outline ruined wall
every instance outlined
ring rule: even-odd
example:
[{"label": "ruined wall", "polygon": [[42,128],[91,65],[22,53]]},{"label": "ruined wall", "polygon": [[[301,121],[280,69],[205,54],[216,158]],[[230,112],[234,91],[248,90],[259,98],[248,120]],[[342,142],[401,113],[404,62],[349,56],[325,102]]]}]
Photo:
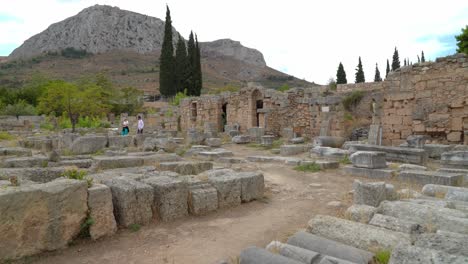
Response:
[{"label": "ruined wall", "polygon": [[42,116],[20,116],[17,118],[14,116],[0,116],[0,131],[30,131],[35,128],[39,128],[41,122],[42,122],[46,119]]},{"label": "ruined wall", "polygon": [[399,70],[390,74],[384,84],[384,94],[383,115],[382,119],[384,143],[395,145],[400,144],[409,134],[425,134],[441,142],[462,143],[464,138],[464,131],[468,131],[468,61],[465,54],[457,54],[452,56],[437,59],[436,62],[429,62],[403,67]]},{"label": "ruined wall", "polygon": [[218,128],[218,131],[222,131],[222,106],[224,101],[223,96],[203,95],[205,96],[188,98],[181,100],[179,109],[180,119],[180,127],[182,131],[186,131],[189,129],[194,129],[203,130],[205,122],[215,123]]},{"label": "ruined wall", "polygon": [[337,92],[340,93],[351,92],[357,90],[365,91],[382,90],[384,87],[383,82],[367,82],[365,83],[360,83],[342,84],[338,84],[337,87]]}]

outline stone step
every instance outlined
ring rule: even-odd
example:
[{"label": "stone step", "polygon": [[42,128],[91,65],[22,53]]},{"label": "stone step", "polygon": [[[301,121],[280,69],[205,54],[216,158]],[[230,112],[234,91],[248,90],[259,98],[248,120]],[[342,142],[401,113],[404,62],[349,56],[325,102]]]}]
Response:
[{"label": "stone step", "polygon": [[410,244],[411,240],[409,234],[401,233],[370,225],[355,222],[330,216],[318,215],[311,219],[308,223],[307,231],[313,234],[324,237],[358,248],[365,250],[371,250],[390,249],[397,245],[398,243],[403,241]]},{"label": "stone step", "polygon": [[19,158],[11,158],[3,160],[4,161],[0,163],[0,167],[9,168],[20,168],[41,167],[47,167],[48,165],[48,158],[44,157],[21,157]]},{"label": "stone step", "polygon": [[300,231],[295,234],[288,239],[287,244],[306,249],[324,255],[348,261],[354,263],[358,263],[363,264],[367,263],[372,259],[373,255],[372,253],[365,250],[362,250],[342,243],[309,233],[308,232]]},{"label": "stone step", "polygon": [[389,264],[425,264],[429,263],[450,264],[464,264],[468,263],[468,257],[452,255],[446,253],[442,251],[433,250],[409,245],[405,244],[400,244],[395,247],[392,252]]},{"label": "stone step", "polygon": [[399,173],[398,178],[403,181],[406,181],[421,184],[436,184],[454,186],[458,186],[462,184],[464,176],[463,174],[445,173],[434,171],[411,170],[409,171],[403,171]]},{"label": "stone step", "polygon": [[0,147],[0,156],[32,156],[32,152],[31,149],[26,148],[14,147]]},{"label": "stone step", "polygon": [[272,264],[302,264],[302,263],[286,257],[269,252],[268,250],[256,247],[250,247],[243,250],[240,255],[239,262],[241,264],[267,264],[265,263]]}]

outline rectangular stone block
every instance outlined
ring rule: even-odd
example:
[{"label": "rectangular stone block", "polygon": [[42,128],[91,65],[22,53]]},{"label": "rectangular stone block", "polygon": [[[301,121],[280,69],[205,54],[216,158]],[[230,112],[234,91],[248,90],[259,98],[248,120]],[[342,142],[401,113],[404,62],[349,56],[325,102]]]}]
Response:
[{"label": "rectangular stone block", "polygon": [[133,224],[138,224],[143,225],[148,224],[151,220],[153,215],[152,212],[152,206],[154,198],[154,192],[152,187],[146,184],[121,177],[102,181],[104,184],[110,187],[112,193],[112,197],[114,208],[114,214],[118,224],[124,227],[128,227]]},{"label": "rectangular stone block", "polygon": [[181,161],[179,162],[162,162],[157,166],[159,170],[166,171],[171,171],[176,172],[182,175],[196,175],[202,172],[209,170],[213,168],[213,164],[210,162],[189,162]]},{"label": "rectangular stone block", "polygon": [[441,163],[443,167],[452,168],[457,168],[464,169],[468,168],[468,151],[450,151],[441,154]]},{"label": "rectangular stone block", "polygon": [[134,137],[130,136],[112,136],[108,137],[108,144],[109,148],[126,148],[134,145]]},{"label": "rectangular stone block", "polygon": [[241,202],[247,202],[263,198],[264,194],[264,175],[260,172],[242,172],[233,174],[241,179]]},{"label": "rectangular stone block", "polygon": [[280,155],[285,156],[295,155],[303,153],[306,151],[303,145],[282,145],[280,148]]},{"label": "rectangular stone block", "polygon": [[357,151],[350,156],[351,161],[355,167],[364,168],[377,169],[381,168],[385,168],[387,167],[385,158],[386,154],[384,152],[362,151]]},{"label": "rectangular stone block", "polygon": [[0,147],[0,156],[32,156],[32,152],[31,149],[26,148],[14,147]]},{"label": "rectangular stone block", "polygon": [[20,168],[41,167],[47,167],[48,165],[48,159],[45,157],[22,157],[18,158],[12,158],[6,159],[1,163],[1,167],[10,168]]},{"label": "rectangular stone block", "polygon": [[198,186],[190,187],[189,192],[189,201],[188,199],[189,212],[194,215],[203,215],[210,212],[218,209],[218,194],[216,189],[208,184]]},{"label": "rectangular stone block", "polygon": [[153,214],[155,218],[158,218],[165,222],[184,217],[188,215],[188,185],[181,178],[162,176],[158,176],[156,177],[151,177],[143,180],[142,182],[149,185],[153,188],[154,192]]},{"label": "rectangular stone block", "polygon": [[93,240],[106,236],[114,235],[117,229],[116,221],[114,215],[114,209],[112,201],[112,194],[110,189],[108,186],[100,184],[93,184],[93,186],[88,189],[88,201],[89,215],[92,219],[92,223],[89,229],[90,235]]},{"label": "rectangular stone block", "polygon": [[398,178],[399,180],[423,184],[436,184],[454,186],[458,186],[462,184],[464,175],[462,174],[445,173],[434,171],[410,170],[408,171],[403,171],[399,173]]},{"label": "rectangular stone block", "polygon": [[346,173],[355,176],[372,178],[377,179],[390,179],[394,176],[396,172],[394,170],[388,169],[378,169],[358,168],[357,168],[353,166],[349,165],[344,167],[345,174]]},{"label": "rectangular stone block", "polygon": [[223,175],[216,175],[208,176],[210,182],[216,189],[218,193],[218,208],[237,206],[241,204],[241,199],[242,187],[241,178],[230,174],[225,174]]},{"label": "rectangular stone block", "polygon": [[355,144],[350,146],[350,152],[363,151],[369,151],[386,152],[386,160],[389,161],[407,163],[422,165],[426,163],[428,157],[427,153],[423,149],[407,148],[396,147],[382,146],[363,144]]},{"label": "rectangular stone block", "polygon": [[100,157],[96,157],[92,158],[94,159],[96,163],[96,167],[103,170],[120,168],[135,167],[143,166],[144,164],[144,160],[142,157],[128,156],[118,156],[112,157],[102,156],[98,156]]}]

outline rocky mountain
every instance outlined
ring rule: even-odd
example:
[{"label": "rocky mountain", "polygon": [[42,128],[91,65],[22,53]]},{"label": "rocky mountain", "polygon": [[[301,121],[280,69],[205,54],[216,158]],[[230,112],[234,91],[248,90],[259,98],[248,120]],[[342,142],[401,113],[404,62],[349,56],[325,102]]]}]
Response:
[{"label": "rocky mountain", "polygon": [[[76,64],[82,64],[81,70],[85,73],[95,71],[106,71],[111,74],[113,79],[124,79],[131,76],[133,80],[127,81],[121,81],[125,84],[145,89],[158,82],[157,75],[153,73],[153,78],[145,78],[145,85],[137,84],[138,78],[138,73],[151,73],[158,71],[158,60],[164,33],[164,20],[109,6],[95,5],[83,10],[76,15],[51,25],[45,30],[27,40],[10,54],[7,62],[22,61],[13,67],[19,76],[26,75],[29,71],[42,72],[53,77],[73,79],[70,67],[76,68]],[[275,88],[280,87],[281,83],[293,81],[293,86],[307,86],[311,84],[270,68],[266,64],[262,53],[257,50],[243,46],[240,42],[227,39],[216,40],[216,41],[200,43],[204,77],[204,87],[213,88],[220,86],[234,84],[238,86],[251,81],[267,83]],[[86,51],[88,56],[72,63],[57,55],[67,48]],[[173,28],[173,41],[177,42],[178,32]],[[2,64],[0,70],[11,69]],[[126,61],[132,61],[131,65],[121,64]],[[36,63],[23,63],[32,60]],[[5,76],[12,72],[3,72]],[[23,67],[17,65],[29,65]],[[136,74],[125,74],[132,72]]]}]

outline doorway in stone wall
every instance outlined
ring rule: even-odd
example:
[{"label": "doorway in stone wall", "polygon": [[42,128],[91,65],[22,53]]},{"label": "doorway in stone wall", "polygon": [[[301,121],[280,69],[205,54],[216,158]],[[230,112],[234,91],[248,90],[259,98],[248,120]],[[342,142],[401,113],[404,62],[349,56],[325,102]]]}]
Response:
[{"label": "doorway in stone wall", "polygon": [[227,103],[224,103],[222,106],[221,120],[222,128],[221,127],[223,133],[224,131],[225,133],[225,127],[227,124]]},{"label": "doorway in stone wall", "polygon": [[256,127],[260,127],[260,113],[258,111],[259,109],[263,109],[263,100],[257,100],[256,103],[256,112],[255,110],[256,116]]}]

